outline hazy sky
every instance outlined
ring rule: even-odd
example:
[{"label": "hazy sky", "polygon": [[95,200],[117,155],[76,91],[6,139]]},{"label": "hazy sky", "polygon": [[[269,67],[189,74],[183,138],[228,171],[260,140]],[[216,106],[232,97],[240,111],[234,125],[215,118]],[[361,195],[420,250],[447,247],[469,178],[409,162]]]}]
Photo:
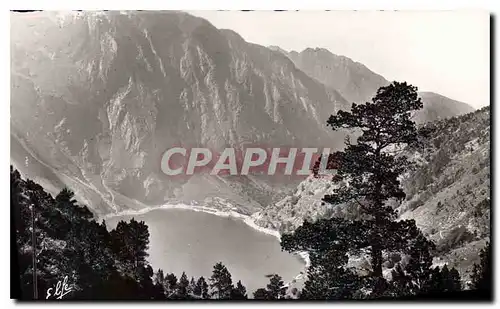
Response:
[{"label": "hazy sky", "polygon": [[374,11],[313,11],[283,12],[261,11],[257,12],[221,11],[190,11],[191,14],[205,18],[218,28],[232,29],[240,34],[245,40],[265,46],[276,45],[288,51],[292,50],[301,51],[308,47],[323,47],[338,55],[344,55],[364,64],[369,68],[389,80],[407,81],[419,87],[420,91],[433,91],[453,99],[465,102],[477,108],[489,105],[489,75],[490,69],[489,54],[489,14],[484,11],[406,11],[402,12]]}]

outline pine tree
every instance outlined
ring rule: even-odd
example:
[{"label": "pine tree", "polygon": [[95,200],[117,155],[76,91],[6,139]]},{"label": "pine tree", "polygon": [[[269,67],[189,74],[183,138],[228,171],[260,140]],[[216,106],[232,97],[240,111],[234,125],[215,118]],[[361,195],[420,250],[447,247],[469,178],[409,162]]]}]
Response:
[{"label": "pine tree", "polygon": [[[11,170],[12,189],[15,194],[10,203],[19,209],[15,223],[16,240],[19,244],[18,253],[20,263],[18,269],[22,287],[22,299],[32,298],[34,294],[33,287],[33,251],[19,250],[19,248],[31,248],[32,234],[30,230],[32,212],[35,220],[36,257],[38,299],[45,298],[47,290],[54,287],[66,274],[73,289],[64,299],[165,299],[163,288],[152,281],[153,271],[145,259],[144,252],[147,248],[148,239],[147,226],[136,223],[131,224],[123,222],[118,229],[108,232],[105,222],[98,224],[87,206],[80,206],[74,198],[73,192],[67,188],[63,190],[54,198],[35,182],[21,179],[18,172]],[[138,266],[130,272],[131,267],[124,267],[128,264]],[[161,275],[156,274],[155,281],[159,283]],[[34,204],[33,212],[28,208]]]},{"label": "pine tree", "polygon": [[196,287],[196,283],[194,279],[194,277],[192,277],[189,284],[187,291],[189,295],[195,294],[194,293],[194,291]]},{"label": "pine tree", "polygon": [[118,223],[116,228],[110,233],[113,241],[113,249],[118,258],[121,270],[124,273],[130,273],[134,278],[139,279],[140,268],[145,266],[147,263],[146,258],[148,255],[147,251],[149,243],[149,234],[147,225],[143,221],[139,222],[132,218],[129,223],[122,221]]},{"label": "pine tree", "polygon": [[436,267],[431,270],[431,277],[427,289],[428,292],[434,294],[438,293],[444,290],[444,286],[443,273],[442,274],[440,267]]},{"label": "pine tree", "polygon": [[165,277],[162,269],[158,269],[156,273],[154,275],[153,280],[155,284],[158,284],[163,286],[165,281]]},{"label": "pine tree", "polygon": [[203,299],[208,299],[209,295],[208,294],[208,285],[205,280],[203,276],[199,278],[193,291],[194,295],[201,297]]},{"label": "pine tree", "polygon": [[233,289],[233,287],[231,275],[225,266],[220,262],[214,265],[213,273],[210,279],[210,287],[211,291],[210,294],[211,298],[222,299],[231,299],[231,292]]},{"label": "pine tree", "polygon": [[491,253],[491,245],[488,243],[485,248],[481,250],[480,254],[480,263],[473,266],[472,275],[472,281],[471,288],[477,290],[484,292],[491,293],[492,282]]},{"label": "pine tree", "polygon": [[188,293],[189,281],[187,278],[187,276],[184,271],[181,276],[177,285],[177,289],[176,298],[183,299],[187,298],[188,297]]},{"label": "pine tree", "polygon": [[357,298],[355,292],[358,291],[360,280],[357,275],[356,275],[344,267],[326,267],[323,265],[314,267],[309,269],[307,275],[307,279],[301,292],[300,299],[311,300],[336,300]]},{"label": "pine tree", "polygon": [[[361,221],[347,221],[341,218],[332,218],[330,219],[321,219],[313,223],[305,221],[302,226],[298,227],[293,234],[286,234],[282,236],[281,243],[283,249],[290,252],[299,251],[308,251],[311,264],[308,270],[307,277],[304,288],[301,293],[301,299],[320,300],[329,300],[350,298],[354,298],[354,292],[359,289],[360,280],[357,275],[347,268],[348,256],[348,248],[354,246],[365,247],[368,245],[362,231],[368,228],[363,225]],[[359,233],[351,233],[354,229]]]},{"label": "pine tree", "polygon": [[190,298],[190,296],[188,292],[189,286],[189,281],[185,272],[182,272],[182,274],[176,287],[175,291],[170,297],[170,298],[177,299],[186,299]]},{"label": "pine tree", "polygon": [[[391,288],[391,293],[393,297],[401,297],[411,295],[414,293],[414,289],[411,277],[407,274],[403,268],[400,263],[397,263],[391,272],[391,277],[392,277],[390,290]],[[439,269],[438,272],[439,274]]]},{"label": "pine tree", "polygon": [[405,267],[405,271],[411,279],[411,290],[413,294],[425,293],[431,279],[432,269],[431,270],[432,262],[432,257],[429,251],[435,248],[434,244],[425,238],[425,237],[416,227],[413,220],[411,224],[413,234],[406,229],[405,229],[409,236],[409,239],[401,242],[407,248],[402,248],[404,253],[408,254],[410,258],[408,265]]},{"label": "pine tree", "polygon": [[398,178],[412,165],[405,156],[397,156],[393,153],[400,147],[418,142],[419,133],[412,119],[412,112],[424,107],[417,93],[417,88],[405,83],[394,82],[388,86],[379,88],[372,101],[362,105],[352,104],[351,112],[339,111],[336,115],[332,115],[327,122],[333,130],[342,129],[353,129],[358,130],[362,133],[357,139],[357,144],[351,144],[347,138],[345,151],[335,153],[340,160],[337,174],[348,182],[349,186],[342,186],[333,190],[333,194],[325,196],[324,201],[333,204],[356,202],[366,214],[372,218],[373,224],[371,230],[366,236],[369,240],[371,249],[371,260],[373,267],[372,277],[382,278],[382,257],[383,243],[387,221],[395,218],[395,211],[384,203],[390,199],[401,200],[405,197]]},{"label": "pine tree", "polygon": [[[162,298],[166,298],[166,286],[165,277],[164,273],[162,269],[158,269],[154,274],[153,277],[153,281],[154,287],[157,293],[162,295]],[[159,298],[159,297],[160,296],[156,297]]]},{"label": "pine tree", "polygon": [[462,287],[460,275],[457,269],[453,268],[449,271],[449,275],[446,281],[447,290],[451,292],[455,292],[463,290],[462,289]]},{"label": "pine tree", "polygon": [[170,273],[165,276],[165,291],[168,298],[174,296],[177,290],[177,277],[172,273]]},{"label": "pine tree", "polygon": [[[426,130],[418,130],[411,119],[412,113],[422,107],[422,102],[418,97],[416,87],[402,83],[395,82],[390,85],[379,89],[371,102],[361,105],[353,104],[350,112],[341,111],[329,118],[328,123],[334,130],[350,129],[359,134],[355,144],[347,137],[345,150],[333,154],[337,169],[337,179],[341,179],[339,185],[334,187],[331,194],[324,197],[324,202],[336,205],[355,205],[363,212],[355,221],[338,218],[319,220],[314,223],[306,223],[290,235],[282,235],[282,248],[288,251],[308,251],[311,259],[311,268],[301,298],[321,299],[363,298],[369,295],[370,298],[389,296],[395,291],[382,275],[383,253],[400,252],[410,257],[411,263],[401,274],[410,284],[405,283],[398,289],[414,293],[421,291],[429,280],[432,260],[429,251],[435,246],[424,237],[412,220],[395,221],[396,214],[389,202],[397,202],[405,199],[405,194],[400,184],[400,176],[414,166],[401,152],[404,146],[420,144],[420,138],[426,134]],[[348,255],[367,251],[370,255],[370,264],[369,274],[361,279],[346,269]],[[333,260],[325,260],[322,256],[332,256]]]},{"label": "pine tree", "polygon": [[[338,167],[338,163],[337,158],[335,153],[331,154],[329,154],[325,169],[327,170],[331,170],[339,168]],[[313,165],[312,172],[315,178],[318,178],[322,175],[318,174],[320,173],[320,168],[322,159],[322,155],[320,155]],[[332,179],[339,180],[336,176]]]},{"label": "pine tree", "polygon": [[257,300],[267,300],[271,299],[271,298],[268,291],[264,288],[258,288],[253,294],[253,298]]},{"label": "pine tree", "polygon": [[67,214],[70,218],[70,220],[91,219],[93,215],[88,208],[79,206],[78,207],[77,202],[74,198],[74,193],[68,188],[64,188],[55,198],[56,203],[56,207],[61,208],[59,209],[64,209]]},{"label": "pine tree", "polygon": [[140,267],[139,270],[139,279],[137,280],[138,286],[137,292],[134,296],[138,299],[152,300],[155,299],[166,299],[163,287],[159,285],[155,285],[152,279],[154,273],[152,267],[148,264]]},{"label": "pine tree", "polygon": [[282,280],[281,276],[274,274],[270,279],[270,281],[268,285],[267,284],[267,289],[271,298],[274,299],[280,299],[284,297],[286,293],[286,291],[284,287],[284,283]]},{"label": "pine tree", "polygon": [[247,299],[246,289],[242,284],[240,280],[237,282],[236,289],[235,287],[232,291],[231,299],[234,300],[240,300]]},{"label": "pine tree", "polygon": [[[397,227],[393,230],[389,229],[393,234],[398,235],[395,242],[399,245],[393,247],[393,250],[399,251],[409,257],[407,265],[403,268],[399,262],[392,271],[392,282],[390,283],[391,295],[397,297],[420,294],[424,294],[436,288],[442,289],[435,284],[441,281],[441,274],[438,268],[432,270],[432,257],[430,253],[436,247],[433,243],[425,238],[421,231],[417,228],[413,220],[402,220],[390,225]],[[399,237],[402,233],[405,237]]]},{"label": "pine tree", "polygon": [[430,281],[428,285],[429,287],[426,292],[434,294],[445,292],[456,292],[462,290],[459,272],[453,267],[450,271],[446,264],[440,269],[439,267],[435,267],[431,272],[432,273]]}]

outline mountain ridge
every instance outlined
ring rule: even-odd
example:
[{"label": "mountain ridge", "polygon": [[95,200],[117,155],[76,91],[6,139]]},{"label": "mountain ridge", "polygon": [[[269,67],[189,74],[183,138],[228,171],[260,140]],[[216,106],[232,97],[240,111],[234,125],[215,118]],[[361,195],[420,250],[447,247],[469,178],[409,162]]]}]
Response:
[{"label": "mountain ridge", "polygon": [[[108,204],[118,196],[151,204],[159,204],[171,199],[191,199],[189,182],[197,182],[205,177],[197,175],[176,183],[162,175],[159,168],[161,155],[169,147],[181,145],[185,147],[207,147],[217,151],[226,147],[242,147],[247,144],[293,145],[297,147],[341,143],[341,139],[326,128],[326,117],[339,109],[346,108],[347,103],[339,93],[326,87],[297,69],[287,57],[276,54],[262,46],[246,42],[235,32],[217,29],[206,20],[180,12],[164,12],[160,14],[108,12],[98,13],[76,12],[64,13],[38,12],[12,16],[11,39],[11,129],[18,137],[22,137],[43,162],[77,181],[72,183],[77,195],[92,195],[81,200],[93,201],[94,211],[102,212],[113,211]],[[224,179],[214,177],[210,197],[218,191],[239,206],[244,213],[258,209],[262,198],[269,200],[281,190],[261,186],[268,180],[250,181],[244,177],[231,182],[240,189],[231,188]],[[89,193],[87,185],[100,194]],[[24,162],[25,158],[17,158],[17,162]],[[18,166],[26,172],[29,168]]]},{"label": "mountain ridge", "polygon": [[[173,181],[160,172],[160,163],[163,152],[171,146],[207,147],[216,151],[228,147],[242,147],[248,144],[303,147],[342,147],[344,135],[332,132],[326,125],[326,118],[339,110],[350,108],[348,101],[333,87],[323,84],[302,70],[287,56],[260,45],[247,42],[235,31],[216,28],[206,20],[183,12],[164,12],[160,14],[144,12],[37,12],[19,14],[11,13],[11,125],[12,136],[36,154],[37,160],[28,160],[29,155],[10,153],[20,171],[30,178],[44,178],[29,170],[29,162],[49,166],[61,176],[47,174],[49,179],[40,180],[50,186],[60,186],[61,182],[73,187],[78,197],[94,206],[92,210],[101,214],[143,204],[156,205],[170,201],[201,202],[214,197],[222,197],[235,204],[242,213],[249,214],[275,202],[295,187],[298,181],[284,179],[280,186],[276,180],[243,177],[227,179],[216,176],[197,175]],[[440,113],[430,111],[422,117],[440,118]]]},{"label": "mountain ridge", "polygon": [[[285,55],[291,59],[297,67],[320,82],[334,89],[336,89],[350,102],[354,102],[360,104],[370,101],[380,87],[388,85],[390,82],[381,75],[371,70],[364,64],[353,60],[347,56],[337,55],[325,48],[318,47],[314,48],[309,47],[299,52],[293,50],[288,52],[277,46],[270,46],[270,48]],[[420,123],[442,119],[464,114],[474,111],[475,109],[466,103],[450,99],[440,94],[428,91],[420,91],[419,93],[424,104],[423,110],[417,112],[415,116],[415,120]]]}]

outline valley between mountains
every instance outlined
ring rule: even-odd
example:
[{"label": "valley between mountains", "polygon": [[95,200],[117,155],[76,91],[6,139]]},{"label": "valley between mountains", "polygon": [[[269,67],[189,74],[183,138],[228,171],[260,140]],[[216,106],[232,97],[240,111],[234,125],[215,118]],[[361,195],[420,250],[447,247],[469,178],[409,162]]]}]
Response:
[{"label": "valley between mountains", "polygon": [[[333,217],[356,218],[360,211],[351,205],[324,205],[322,199],[335,184],[332,180],[311,175],[303,179],[277,178],[260,175],[226,177],[203,174],[171,179],[160,171],[161,156],[166,149],[173,146],[210,148],[218,151],[230,147],[239,149],[252,144],[280,147],[328,147],[339,150],[343,147],[345,135],[327,128],[326,120],[340,110],[349,110],[352,102],[362,104],[370,99],[380,87],[391,83],[364,65],[322,48],[311,47],[299,52],[249,43],[232,30],[218,29],[205,20],[182,12],[167,12],[152,15],[146,12],[65,12],[38,12],[35,19],[29,14],[11,15],[11,163],[22,175],[38,182],[50,193],[55,194],[65,187],[71,188],[79,199],[99,217],[134,212],[169,204],[200,205],[219,212],[234,212],[251,219],[254,225],[281,233],[292,231],[306,221]],[[420,91],[424,108],[413,116],[417,123],[430,129],[431,133],[420,148],[404,150],[419,163],[402,181],[406,197],[402,204],[394,206],[401,219],[414,219],[423,233],[436,243],[439,254],[433,262],[437,265],[448,264],[458,269],[466,282],[472,265],[479,260],[478,253],[490,239],[490,107],[475,110],[470,105],[430,92]],[[383,269],[392,269],[388,258]]]}]

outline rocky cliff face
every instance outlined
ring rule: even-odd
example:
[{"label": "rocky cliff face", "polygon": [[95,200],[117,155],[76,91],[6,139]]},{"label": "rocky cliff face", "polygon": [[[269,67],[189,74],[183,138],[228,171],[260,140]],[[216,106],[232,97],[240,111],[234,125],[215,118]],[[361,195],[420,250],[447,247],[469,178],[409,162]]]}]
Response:
[{"label": "rocky cliff face", "polygon": [[[456,267],[464,278],[468,279],[468,272],[473,264],[479,261],[478,252],[490,238],[490,108],[486,107],[480,110],[465,115],[427,124],[432,130],[430,138],[425,141],[423,148],[407,150],[409,155],[418,163],[418,168],[404,177],[403,184],[407,196],[405,201],[396,207],[401,219],[414,219],[421,230],[436,243],[438,252],[437,264],[448,263],[452,267]],[[326,178],[316,178],[312,175],[298,185],[296,190],[275,204],[253,215],[257,223],[265,227],[274,228],[283,232],[291,232],[302,224],[304,220],[313,221],[322,218],[335,216],[355,219],[360,213],[354,206],[338,205],[323,205],[321,199],[327,194],[331,194],[331,188],[337,184]]]},{"label": "rocky cliff face", "polygon": [[[245,42],[238,34],[228,30],[219,30],[203,19],[179,12],[150,13],[144,12],[71,12],[65,13],[36,12],[23,14],[11,13],[11,136],[18,147],[13,149],[12,160],[20,171],[42,182],[58,187],[63,184],[75,189],[78,196],[97,212],[103,213],[129,207],[159,204],[171,199],[191,200],[192,185],[203,181],[203,176],[195,176],[176,182],[160,173],[160,158],[166,149],[174,146],[203,147],[219,150],[225,147],[240,147],[246,144],[313,146],[333,145],[339,141],[325,126],[327,117],[340,108],[346,108],[346,101],[338,92],[321,84],[301,71],[284,55],[261,46]],[[260,207],[259,197],[267,201],[277,192],[264,180],[235,179],[231,180],[215,177],[206,185],[207,195],[219,194],[240,206],[243,212],[252,212]],[[244,189],[235,192],[233,184]]]},{"label": "rocky cliff face", "polygon": [[[346,100],[360,104],[370,101],[380,87],[388,85],[390,82],[380,75],[372,71],[364,65],[354,61],[347,57],[336,55],[323,48],[307,48],[301,52],[292,51],[288,52],[278,47],[272,46],[271,48],[282,53],[291,59],[298,68],[325,85],[338,91]],[[453,100],[438,94],[430,92],[420,92],[419,94],[424,104],[424,108],[416,113],[415,120],[419,123],[438,120],[465,114],[474,111],[474,108],[465,103]]]},{"label": "rocky cliff face", "polygon": [[[325,126],[327,117],[340,109],[349,109],[348,101],[367,100],[386,80],[360,64],[322,49],[307,49],[301,53],[290,53],[245,42],[236,32],[216,28],[203,19],[179,12],[150,13],[146,12],[34,12],[21,14],[11,13],[11,162],[26,176],[34,179],[54,194],[65,185],[75,190],[79,199],[101,214],[128,208],[138,208],[170,202],[210,202],[217,198],[225,200],[239,211],[249,214],[277,201],[298,184],[297,180],[260,177],[225,177],[202,175],[172,179],[160,172],[161,156],[166,149],[176,146],[210,148],[216,151],[226,147],[240,148],[248,144],[278,147],[341,147],[344,139]],[[467,107],[435,94],[428,94],[424,99],[422,121],[433,120],[462,113]]]}]

